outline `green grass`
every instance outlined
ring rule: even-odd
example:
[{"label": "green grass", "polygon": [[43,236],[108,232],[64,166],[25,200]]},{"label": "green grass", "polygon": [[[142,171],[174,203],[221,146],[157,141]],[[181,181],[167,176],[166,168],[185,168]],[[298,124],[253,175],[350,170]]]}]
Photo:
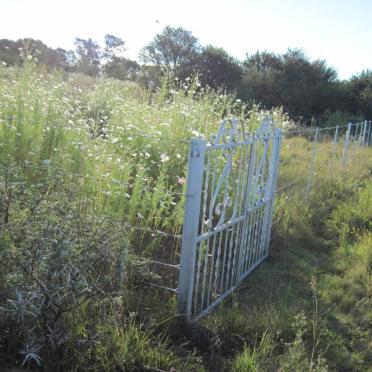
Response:
[{"label": "green grass", "polygon": [[[274,227],[270,256],[245,282],[230,302],[225,304],[202,323],[211,340],[219,340],[212,347],[218,347],[214,361],[205,355],[210,370],[235,371],[322,371],[326,370],[349,371],[369,371],[371,356],[371,255],[372,251],[371,236],[371,157],[367,156],[359,167],[354,163],[333,176],[326,173],[327,166],[317,168],[318,172],[314,190],[308,199],[304,198],[299,186],[300,196],[286,203],[285,195],[278,200],[276,218],[278,222]],[[286,169],[282,169],[281,177],[285,177]]]},{"label": "green grass", "polygon": [[[342,143],[337,146],[337,157],[330,157],[334,148],[324,134],[318,145],[312,189],[306,194],[312,146],[311,138],[285,136],[283,143],[281,168],[278,183],[279,189],[300,177],[300,181],[277,196],[270,256],[247,280],[235,295],[193,328],[186,327],[174,314],[175,297],[146,284],[152,282],[177,287],[177,272],[155,268],[147,261],[153,259],[179,264],[180,241],[177,237],[182,230],[188,139],[200,135],[207,138],[216,133],[221,117],[238,116],[252,132],[267,113],[256,107],[249,110],[231,96],[211,91],[200,91],[192,81],[186,89],[165,84],[158,92],[148,92],[135,85],[107,79],[93,79],[88,76],[50,72],[28,65],[24,69],[0,68],[0,273],[0,366],[69,370],[130,371],[143,370],[226,371],[367,370],[370,357],[370,333],[371,186],[372,150],[353,147],[346,164],[341,163]],[[278,109],[272,112],[279,126],[288,127],[288,118]]]}]

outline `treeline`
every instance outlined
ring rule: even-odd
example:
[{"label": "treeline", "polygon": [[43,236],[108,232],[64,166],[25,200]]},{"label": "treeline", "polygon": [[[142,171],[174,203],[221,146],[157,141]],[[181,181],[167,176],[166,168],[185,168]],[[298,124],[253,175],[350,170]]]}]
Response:
[{"label": "treeline", "polygon": [[346,80],[339,80],[335,69],[327,65],[325,60],[310,60],[303,51],[298,49],[290,50],[283,54],[277,54],[266,51],[247,54],[245,60],[239,61],[232,57],[223,49],[208,45],[203,47],[192,33],[182,28],[173,28],[168,26],[140,51],[139,62],[125,58],[126,44],[122,39],[113,35],[105,35],[103,47],[91,39],[75,38],[75,50],[52,49],[39,40],[25,39],[14,41],[4,39],[0,40],[0,60],[6,66],[21,65],[30,58],[49,68],[58,68],[70,72],[78,72],[93,76],[104,75],[115,79],[135,81],[147,88],[154,88],[160,85],[164,77],[182,82],[189,77],[197,75],[201,86],[235,92],[238,98],[250,104],[258,103],[267,108],[281,106],[293,118],[308,123],[315,120],[320,123],[327,121],[347,120],[372,117],[372,70],[366,70]]}]

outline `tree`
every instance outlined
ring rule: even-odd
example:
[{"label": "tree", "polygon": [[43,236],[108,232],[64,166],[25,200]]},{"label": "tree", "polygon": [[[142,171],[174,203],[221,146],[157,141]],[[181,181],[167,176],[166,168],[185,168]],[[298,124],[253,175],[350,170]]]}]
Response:
[{"label": "tree", "polygon": [[328,109],[334,106],[333,96],[337,89],[335,82],[337,77],[336,71],[332,68],[328,67],[325,61],[321,60],[310,61],[303,51],[298,49],[288,50],[285,54],[281,55],[265,52],[260,52],[248,57],[243,63],[244,72],[240,91],[240,95],[247,100],[253,100],[260,103],[269,108],[276,106],[284,106],[284,108],[293,118],[310,121],[313,115],[319,117]]},{"label": "tree", "polygon": [[105,64],[103,66],[103,72],[108,76],[116,79],[125,80],[135,80],[140,67],[137,62],[123,57],[123,54],[126,50],[125,42],[120,38],[106,33],[105,38],[105,45],[103,53],[103,56],[105,60]]},{"label": "tree", "polygon": [[24,61],[30,58],[39,64],[45,65],[49,68],[61,68],[65,70],[71,70],[73,62],[73,52],[58,48],[56,49],[50,48],[41,41],[29,38],[25,38],[14,41],[4,39],[0,40],[0,61],[4,62],[8,65],[22,65]]},{"label": "tree", "polygon": [[107,34],[106,34],[104,38],[105,42],[105,46],[103,54],[106,59],[111,60],[115,57],[118,58],[118,57],[122,57],[123,53],[127,50],[125,43],[122,39],[113,35]]},{"label": "tree", "polygon": [[101,54],[101,50],[98,44],[90,38],[86,39],[75,38],[76,53],[78,58],[76,69],[80,72],[84,73],[91,76],[95,76],[99,74],[101,61],[100,60]]},{"label": "tree", "polygon": [[281,86],[283,102],[287,110],[297,116],[302,115],[309,120],[314,114],[317,118],[326,110],[330,107],[331,101],[330,93],[332,84],[337,77],[336,71],[332,68],[328,67],[325,61],[321,60],[310,61],[303,51],[297,49],[289,50],[282,56],[283,62],[283,69],[281,82]]},{"label": "tree", "polygon": [[5,63],[7,65],[21,65],[22,63],[22,59],[20,55],[19,46],[20,48],[20,43],[11,40],[5,39],[1,39],[0,42],[0,61]]},{"label": "tree", "polygon": [[252,55],[247,55],[246,59],[243,63],[243,72],[242,81],[239,90],[239,96],[247,101],[255,101],[261,103],[265,106],[270,108],[271,107],[283,105],[281,96],[280,85],[282,66],[282,61],[281,56],[265,51],[263,52],[257,52]]},{"label": "tree", "polygon": [[140,68],[139,64],[135,61],[121,57],[114,57],[103,66],[104,73],[108,76],[116,79],[123,80],[132,80],[132,81],[136,80],[137,74]]},{"label": "tree", "polygon": [[173,28],[167,25],[161,34],[157,34],[151,42],[140,51],[140,59],[145,62],[163,68],[165,72],[168,76],[172,75],[177,75],[180,68],[190,62],[199,53],[201,48],[196,37],[193,36],[191,32],[180,27],[178,28]]},{"label": "tree", "polygon": [[364,117],[369,119],[372,118],[372,70],[365,70],[358,74],[353,76],[350,80],[349,86],[351,97],[351,105],[350,109],[355,113],[361,113]]},{"label": "tree", "polygon": [[[191,65],[192,69],[200,74],[200,78],[202,85],[207,85],[213,88],[219,88],[221,87],[230,90],[236,89],[240,81],[242,72],[241,68],[238,62],[223,49],[208,45],[202,51],[200,55],[198,55]],[[186,73],[190,74],[190,67]]]}]

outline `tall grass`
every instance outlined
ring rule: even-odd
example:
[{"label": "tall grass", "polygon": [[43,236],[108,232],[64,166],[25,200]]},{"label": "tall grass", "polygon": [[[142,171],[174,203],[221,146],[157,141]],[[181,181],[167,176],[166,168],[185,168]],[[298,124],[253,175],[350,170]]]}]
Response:
[{"label": "tall grass", "polygon": [[[308,285],[318,270],[325,271],[332,262],[330,254],[334,239],[342,239],[343,252],[352,251],[359,238],[369,229],[367,199],[362,199],[353,213],[350,197],[365,188],[372,165],[366,149],[353,151],[346,166],[341,163],[342,145],[337,146],[337,157],[330,157],[333,144],[325,140],[319,143],[311,189],[307,190],[312,145],[311,138],[284,138],[282,161],[278,189],[302,176],[300,181],[278,193],[271,255],[268,262],[247,283],[249,290],[240,292],[239,306],[226,305],[203,323],[203,329],[187,338],[187,333],[169,321],[162,322],[174,309],[175,296],[164,296],[164,291],[149,286],[148,282],[176,287],[177,271],[170,269],[154,269],[151,262],[155,260],[178,263],[184,204],[185,178],[190,137],[215,135],[222,117],[238,116],[252,132],[266,113],[255,107],[249,110],[231,95],[199,89],[195,81],[181,88],[166,81],[158,92],[148,92],[135,85],[107,79],[93,79],[83,75],[51,73],[27,64],[24,69],[0,68],[0,360],[4,365],[84,370],[199,370],[210,369],[263,370],[281,366],[282,370],[304,367],[323,369],[327,347],[322,329],[333,330],[329,323],[324,329],[319,309],[315,313],[314,300],[334,303],[326,287]],[[289,123],[284,113],[278,108],[272,112],[277,123],[285,129]],[[362,367],[367,351],[353,351],[349,351]],[[329,360],[338,367],[339,356]],[[354,272],[350,274],[352,284],[358,276]],[[336,347],[331,350],[336,355],[341,349]]]},{"label": "tall grass", "polygon": [[[179,263],[179,236],[182,226],[185,178],[190,137],[215,134],[222,116],[239,115],[243,120],[249,111],[232,96],[198,88],[195,80],[186,86],[171,85],[168,81],[155,93],[140,89],[137,85],[106,79],[93,79],[83,75],[47,71],[29,64],[21,69],[0,67],[0,294],[1,353],[3,358],[28,366],[52,365],[65,356],[65,368],[81,368],[80,360],[99,369],[114,369],[111,359],[123,352],[122,359],[114,368],[167,368],[180,364],[197,363],[187,351],[182,362],[176,361],[173,353],[160,355],[167,344],[165,338],[158,338],[159,347],[155,346],[151,328],[162,316],[174,311],[174,298],[164,297],[162,290],[149,289],[147,282],[156,283],[160,276],[166,276],[175,288],[177,273],[154,272],[151,263],[153,259]],[[127,354],[115,343],[99,347],[108,334],[121,334],[117,339],[119,344],[131,337],[132,327],[120,322],[133,314],[146,326],[133,330],[140,344]],[[118,319],[112,315],[115,309],[98,305],[118,301],[124,302]],[[246,124],[254,129],[263,113],[254,108]],[[113,324],[103,331],[97,329],[107,316]],[[285,121],[285,115],[278,109],[274,114]],[[154,357],[144,360],[145,349]],[[130,367],[125,359],[130,357],[134,360]]]},{"label": "tall grass", "polygon": [[268,260],[249,277],[232,300],[203,322],[205,329],[212,334],[211,339],[218,339],[218,358],[207,359],[211,369],[243,371],[287,371],[368,370],[370,358],[370,308],[371,209],[371,191],[372,151],[367,148],[354,147],[347,162],[342,161],[342,143],[334,153],[334,144],[330,141],[320,141],[317,146],[311,190],[307,190],[310,171],[309,164],[312,159],[313,138],[293,138],[287,135],[283,141],[281,164],[271,246]]}]

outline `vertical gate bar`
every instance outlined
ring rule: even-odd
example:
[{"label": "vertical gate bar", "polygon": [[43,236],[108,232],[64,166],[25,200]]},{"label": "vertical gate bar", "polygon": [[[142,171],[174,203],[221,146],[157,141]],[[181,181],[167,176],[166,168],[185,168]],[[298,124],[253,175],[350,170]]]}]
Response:
[{"label": "vertical gate bar", "polygon": [[262,237],[264,232],[265,226],[266,203],[263,203],[260,209],[261,209],[260,216],[259,224],[260,228],[259,229],[258,240],[257,244],[258,248],[257,261],[261,261],[262,257]]},{"label": "vertical gate bar", "polygon": [[261,245],[260,250],[262,254],[261,256],[263,258],[266,245],[265,244],[266,237],[268,233],[271,200],[273,196],[272,192],[273,190],[273,181],[275,172],[275,168],[278,166],[277,161],[277,155],[278,157],[276,146],[277,148],[277,133],[275,128],[273,138],[271,139],[272,143],[272,148],[268,172],[268,177],[266,181],[264,196],[264,204],[265,202],[264,210],[265,210],[263,222],[264,226],[263,225],[263,230],[261,236]]},{"label": "vertical gate bar", "polygon": [[314,176],[315,169],[316,153],[316,147],[318,139],[319,132],[319,128],[317,127],[315,131],[314,142],[313,141],[312,152],[312,156],[310,170],[308,178],[308,181],[306,193],[306,197],[308,198],[311,190]]},{"label": "vertical gate bar", "polygon": [[252,231],[252,213],[250,212],[248,213],[247,214],[247,220],[246,225],[247,223],[246,236],[245,241],[246,249],[246,253],[245,253],[243,265],[242,270],[242,275],[244,276],[246,271],[248,270],[249,259],[250,255],[250,243]]},{"label": "vertical gate bar", "polygon": [[[209,150],[207,155],[207,159],[205,173],[206,173],[205,178],[204,189],[202,194],[203,202],[201,221],[202,221],[200,235],[203,235],[205,232],[205,220],[208,220],[207,215],[207,206],[208,194],[209,192],[213,193],[214,182],[215,176],[215,172],[213,172],[212,183],[210,187],[210,192],[209,189],[209,181],[211,165],[211,162],[215,163],[215,159],[213,156],[213,150]],[[198,312],[197,311],[198,299],[198,294],[200,278],[201,264],[201,254],[200,256],[201,249],[205,243],[204,240],[200,242],[199,248],[199,252],[197,261],[197,265],[196,282],[194,294],[194,313]],[[209,221],[207,225],[208,233],[209,231]]]},{"label": "vertical gate bar", "polygon": [[268,224],[267,231],[264,242],[265,249],[265,253],[264,257],[266,258],[268,255],[268,249],[270,240],[272,224],[274,210],[275,204],[275,192],[279,171],[280,159],[280,155],[282,136],[282,130],[276,127],[275,132],[274,144],[275,152],[275,157],[274,171],[272,180],[271,191],[269,195],[269,206],[270,204],[268,215]]},{"label": "vertical gate bar", "polygon": [[345,140],[343,154],[342,159],[342,163],[345,164],[347,157],[349,146],[350,137],[351,129],[352,124],[350,123],[349,122],[348,127]]},{"label": "vertical gate bar", "polygon": [[[244,201],[244,190],[245,186],[244,167],[247,163],[245,154],[246,146],[245,146],[240,149],[239,163],[238,172],[238,178],[236,181],[237,184],[236,189],[236,197],[233,212],[231,217],[231,221],[237,218],[240,218],[242,213],[242,208]],[[242,248],[241,245],[241,236],[242,232],[241,226],[241,222],[236,223],[236,228],[235,245],[236,247],[233,264],[233,284],[236,284],[239,280],[239,272],[238,267],[240,263],[240,256]]]},{"label": "vertical gate bar", "polygon": [[253,249],[253,245],[252,245],[254,233],[254,219],[255,215],[254,208],[254,196],[252,190],[256,189],[255,188],[254,183],[254,178],[256,174],[257,168],[257,163],[259,151],[258,147],[259,139],[256,135],[254,138],[254,142],[252,146],[250,165],[249,164],[250,170],[249,179],[247,187],[247,201],[246,205],[247,209],[246,213],[249,218],[247,220],[247,227],[248,229],[245,243],[247,248],[247,253],[246,270],[250,270],[249,269],[250,262]]},{"label": "vertical gate bar", "polygon": [[258,231],[258,224],[257,222],[259,217],[259,213],[260,209],[258,208],[256,208],[254,213],[253,216],[253,222],[252,222],[254,226],[253,233],[253,237],[251,245],[252,253],[250,264],[249,266],[251,267],[255,264],[256,250],[256,242]]},{"label": "vertical gate bar", "polygon": [[232,225],[231,229],[231,233],[230,242],[228,242],[229,249],[229,253],[227,266],[226,277],[226,285],[225,290],[228,290],[229,288],[230,283],[231,279],[231,268],[233,256],[233,252],[234,248],[233,246],[234,234],[234,229]]},{"label": "vertical gate bar", "polygon": [[257,218],[257,209],[255,209],[252,211],[251,220],[251,234],[249,246],[250,248],[250,252],[248,264],[248,271],[253,266],[254,262],[253,263],[255,251],[255,247],[254,242],[255,244],[255,239],[257,232],[257,226],[256,222]]},{"label": "vertical gate bar", "polygon": [[228,228],[226,229],[225,230],[225,235],[224,250],[223,257],[222,268],[221,279],[219,287],[221,291],[222,292],[223,292],[224,284],[224,280],[226,273],[226,258],[228,258],[228,252],[227,254],[228,248],[228,244],[230,229]]},{"label": "vertical gate bar", "polygon": [[253,180],[254,171],[255,167],[255,143],[257,140],[256,138],[255,141],[251,144],[248,152],[249,156],[249,159],[247,163],[248,168],[247,171],[247,180],[245,190],[245,194],[243,216],[244,214],[242,237],[242,241],[241,246],[244,247],[244,252],[243,252],[240,260],[239,267],[241,267],[241,272],[240,276],[244,275],[244,269],[245,263],[249,253],[249,246],[250,224],[251,216],[249,211],[251,203],[250,193]]},{"label": "vertical gate bar", "polygon": [[220,260],[221,253],[222,243],[224,232],[226,230],[222,230],[219,234],[219,243],[217,252],[216,267],[214,279],[214,285],[213,283],[214,290],[218,296],[220,291],[218,285],[218,281],[221,269]]},{"label": "vertical gate bar", "polygon": [[215,233],[213,237],[213,241],[211,255],[211,265],[209,275],[208,291],[207,298],[207,306],[209,306],[211,294],[212,283],[213,275],[215,274],[215,270],[214,269],[216,265],[215,255],[216,251],[216,241],[218,237],[218,233]]},{"label": "vertical gate bar", "polygon": [[261,225],[259,237],[259,244],[258,242],[259,248],[259,252],[258,259],[260,262],[263,258],[263,238],[266,232],[267,225],[266,224],[266,218],[265,218],[267,214],[267,203],[264,203],[263,207],[262,205],[261,217],[261,221],[260,223]]},{"label": "vertical gate bar", "polygon": [[[220,180],[218,181],[216,187],[216,173],[218,170],[217,152],[212,146],[211,152],[215,153],[212,166],[213,170],[212,179],[210,189],[210,198],[208,208],[207,228],[207,232],[210,233],[213,225],[213,213],[215,206],[214,200],[216,197],[215,193],[217,191]],[[205,249],[203,264],[204,266],[202,272],[202,277],[201,284],[199,281],[196,290],[201,289],[201,301],[200,310],[203,310],[204,304],[205,294],[205,290],[207,274],[208,270],[209,254],[210,241],[211,237],[209,236],[206,238]]]},{"label": "vertical gate bar", "polygon": [[192,139],[190,147],[188,173],[187,178],[186,201],[184,219],[183,234],[179,280],[178,297],[177,310],[178,314],[185,314],[187,322],[191,320],[191,311],[193,287],[195,265],[196,247],[196,242],[199,226],[202,187],[203,175],[204,161],[206,146],[206,141],[202,139]]},{"label": "vertical gate bar", "polygon": [[[209,236],[206,239],[206,244],[205,246],[206,248],[204,256],[203,278],[201,285],[202,294],[201,295],[201,309],[199,310],[203,310],[205,297],[205,292],[209,289],[206,286],[208,274],[210,244],[211,239],[213,239],[212,251],[214,250],[215,236],[214,234],[213,237]],[[208,221],[211,221],[213,218],[213,204],[214,203],[210,202]],[[212,181],[211,193],[211,197],[212,199],[214,186]],[[207,231],[210,232],[210,226]],[[213,258],[212,254],[211,261],[212,263]],[[212,266],[211,269],[212,271]]]},{"label": "vertical gate bar", "polygon": [[279,170],[280,162],[281,150],[281,146],[283,138],[283,132],[281,129],[277,129],[278,134],[277,143],[277,164],[276,164],[274,177],[272,193],[271,207],[271,211],[269,231],[269,236],[268,234],[266,245],[268,251],[269,244],[271,235],[271,231],[273,219],[275,204],[275,192],[280,169]]},{"label": "vertical gate bar", "polygon": [[250,169],[249,171],[250,157],[251,147],[249,145],[244,146],[244,150],[245,156],[244,156],[243,179],[243,184],[241,192],[242,195],[241,200],[239,213],[239,217],[242,217],[242,221],[240,223],[240,234],[238,243],[240,248],[239,252],[239,256],[237,266],[237,277],[239,282],[242,275],[241,266],[242,262],[242,258],[246,251],[246,245],[244,244],[245,238],[246,214],[247,189],[249,175]]},{"label": "vertical gate bar", "polygon": [[262,203],[258,210],[257,227],[257,231],[255,245],[255,255],[254,264],[255,264],[259,261],[260,253],[259,248],[260,250],[260,242],[262,226],[262,221],[264,206],[264,204]]}]

